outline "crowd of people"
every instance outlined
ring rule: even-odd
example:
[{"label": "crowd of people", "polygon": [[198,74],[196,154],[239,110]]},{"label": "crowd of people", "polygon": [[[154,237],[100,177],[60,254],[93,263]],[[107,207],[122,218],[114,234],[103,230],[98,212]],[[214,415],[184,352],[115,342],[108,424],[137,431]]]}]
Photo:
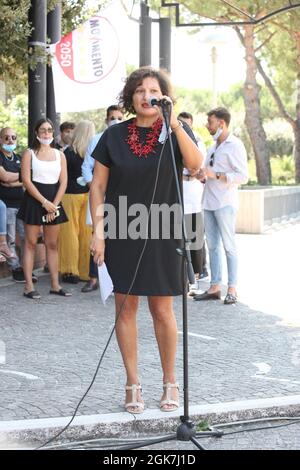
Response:
[{"label": "crowd of people", "polygon": [[[51,292],[63,296],[72,295],[59,285],[59,273],[62,282],[75,284],[82,280],[86,282],[81,292],[90,292],[98,288],[98,275],[97,268],[90,255],[91,223],[86,221],[89,188],[92,178],[94,160],[91,156],[91,152],[102,134],[95,134],[94,124],[89,121],[82,121],[77,124],[66,121],[60,125],[60,134],[55,141],[53,124],[48,118],[42,119],[35,126],[32,148],[26,149],[21,156],[17,153],[17,133],[11,127],[4,127],[0,132],[0,263],[7,263],[11,271],[13,280],[24,284],[24,296],[31,299],[37,299],[41,296],[32,284],[37,282],[37,278],[33,271],[34,258],[37,243],[42,238],[45,245],[47,261],[43,271],[51,273]],[[105,122],[107,126],[123,121],[123,114],[118,105],[113,105],[108,108]]]},{"label": "crowd of people", "polygon": [[[175,237],[176,221],[170,221],[170,236],[166,238],[159,229],[157,238],[149,235],[156,232],[151,211],[156,203],[170,208],[179,203],[172,159],[172,149],[167,140],[172,140],[176,171],[182,183],[184,214],[191,251],[191,258],[196,281],[189,289],[195,301],[216,300],[221,298],[222,269],[221,262],[221,241],[227,258],[228,286],[224,304],[237,303],[237,256],[235,242],[235,219],[237,208],[237,187],[247,181],[247,158],[245,148],[240,140],[229,132],[230,114],[226,108],[216,108],[208,112],[207,128],[215,143],[207,150],[201,139],[193,134],[193,117],[188,111],[175,115],[171,84],[165,72],[148,67],[143,67],[129,74],[119,98],[119,103],[108,108],[105,121],[106,131],[97,134],[93,123],[87,120],[77,123],[67,122],[61,123],[59,139],[55,141],[53,122],[44,117],[36,123],[32,148],[25,149],[21,158],[17,153],[17,135],[13,128],[5,127],[0,131],[0,262],[9,264],[14,281],[25,283],[23,294],[28,299],[40,299],[40,294],[33,284],[38,280],[33,272],[35,248],[42,233],[45,245],[47,264],[45,268],[50,274],[50,294],[68,297],[72,294],[59,283],[77,284],[80,280],[85,282],[82,292],[92,292],[98,288],[98,266],[105,262],[114,287],[117,339],[126,371],[125,408],[130,413],[142,413],[145,406],[142,396],[142,386],[138,368],[137,319],[139,296],[147,296],[162,365],[162,394],[159,407],[163,411],[173,411],[179,407],[179,387],[176,380],[175,365],[177,338],[177,327],[173,307],[173,297],[183,293],[183,258],[175,253],[182,247],[182,237]],[[147,218],[139,220],[140,237],[129,237],[128,233],[134,222],[132,209],[143,203]],[[209,289],[202,294],[199,290],[199,281],[208,276],[204,238],[207,242],[211,277]],[[123,213],[121,197],[126,197],[130,215],[126,221],[128,232],[120,236]],[[158,104],[163,101],[169,112],[169,129],[167,129],[160,106],[150,104],[153,97]],[[114,221],[107,216],[107,206],[114,208]],[[21,249],[16,251],[16,236],[18,232]],[[124,113],[133,116],[124,121]],[[119,235],[113,237],[115,227]]]}]

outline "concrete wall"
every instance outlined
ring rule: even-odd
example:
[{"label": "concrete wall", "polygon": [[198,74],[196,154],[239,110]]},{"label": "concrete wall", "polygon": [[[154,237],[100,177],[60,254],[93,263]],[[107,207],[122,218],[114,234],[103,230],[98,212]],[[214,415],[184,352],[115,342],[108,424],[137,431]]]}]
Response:
[{"label": "concrete wall", "polygon": [[294,186],[292,187],[268,187],[243,189],[239,190],[239,212],[238,210],[236,229],[237,233],[252,233],[256,234],[261,233],[269,226],[274,223],[277,223],[290,218],[300,216],[300,186]]}]

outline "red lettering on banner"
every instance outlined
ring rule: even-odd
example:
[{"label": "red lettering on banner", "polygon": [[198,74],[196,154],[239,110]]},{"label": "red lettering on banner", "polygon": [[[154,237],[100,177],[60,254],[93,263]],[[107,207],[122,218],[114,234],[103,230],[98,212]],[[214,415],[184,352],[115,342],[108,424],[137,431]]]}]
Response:
[{"label": "red lettering on banner", "polygon": [[72,39],[72,32],[64,36],[60,42],[56,44],[56,49],[55,53],[58,61],[63,70],[68,77],[72,80],[74,80],[73,58]]}]

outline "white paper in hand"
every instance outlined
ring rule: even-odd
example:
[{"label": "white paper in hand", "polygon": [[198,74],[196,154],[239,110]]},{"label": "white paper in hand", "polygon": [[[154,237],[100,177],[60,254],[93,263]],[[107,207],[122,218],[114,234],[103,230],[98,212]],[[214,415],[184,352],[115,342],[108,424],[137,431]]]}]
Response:
[{"label": "white paper in hand", "polygon": [[88,202],[86,210],[86,225],[93,225],[91,216],[90,207],[89,200],[88,198]]},{"label": "white paper in hand", "polygon": [[109,274],[105,263],[104,263],[100,266],[98,266],[98,273],[100,288],[100,293],[101,299],[104,305],[105,305],[107,299],[111,294],[113,291],[113,283],[111,278]]}]

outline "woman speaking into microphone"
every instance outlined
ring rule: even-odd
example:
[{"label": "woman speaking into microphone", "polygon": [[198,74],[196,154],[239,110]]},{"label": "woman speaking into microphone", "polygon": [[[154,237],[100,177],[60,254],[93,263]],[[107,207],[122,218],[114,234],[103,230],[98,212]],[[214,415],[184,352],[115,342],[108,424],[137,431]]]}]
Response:
[{"label": "woman speaking into microphone", "polygon": [[[176,381],[175,366],[177,339],[177,326],[173,308],[173,296],[182,295],[182,257],[176,253],[176,249],[182,247],[182,239],[174,237],[175,227],[171,224],[168,237],[163,236],[162,231],[151,226],[152,216],[142,220],[141,237],[130,236],[132,217],[122,213],[125,199],[129,215],[134,214],[134,209],[143,205],[148,216],[154,204],[170,208],[179,203],[173,171],[171,154],[160,106],[163,100],[169,102],[171,135],[173,143],[178,175],[182,174],[183,166],[195,173],[201,166],[203,157],[196,144],[191,130],[177,119],[173,110],[171,85],[167,76],[161,71],[145,66],[131,73],[120,95],[120,106],[128,113],[136,116],[106,130],[99,141],[93,153],[96,163],[90,193],[91,210],[93,222],[93,235],[91,247],[95,262],[100,265],[105,261],[114,286],[116,314],[116,335],[126,371],[126,384],[125,409],[131,413],[141,413],[144,409],[141,382],[138,370],[137,325],[136,320],[140,296],[146,296],[152,317],[161,360],[163,390],[160,399],[160,407],[162,411],[173,411],[179,407],[179,387]],[[104,232],[104,199],[106,207],[114,207],[115,220],[109,218]],[[110,229],[110,225],[117,224],[115,234]],[[125,233],[122,224],[125,216],[127,225]]]}]

